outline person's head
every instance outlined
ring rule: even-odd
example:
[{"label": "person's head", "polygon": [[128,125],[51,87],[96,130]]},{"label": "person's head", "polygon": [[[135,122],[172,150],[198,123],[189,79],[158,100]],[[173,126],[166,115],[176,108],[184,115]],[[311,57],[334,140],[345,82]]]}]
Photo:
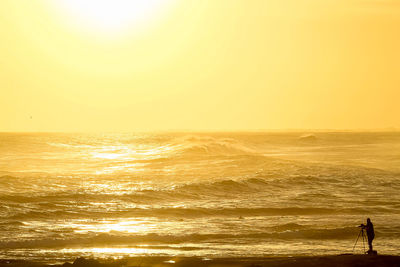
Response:
[{"label": "person's head", "polygon": [[367,223],[371,223],[371,222],[370,218],[367,218]]}]

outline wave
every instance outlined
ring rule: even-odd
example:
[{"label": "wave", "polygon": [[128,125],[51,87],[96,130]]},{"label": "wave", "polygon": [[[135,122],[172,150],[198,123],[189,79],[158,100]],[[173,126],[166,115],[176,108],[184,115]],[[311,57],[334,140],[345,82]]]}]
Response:
[{"label": "wave", "polygon": [[[324,215],[367,215],[372,213],[370,207],[346,208],[321,208],[305,207],[301,208],[297,207],[279,208],[167,208],[136,208],[126,209],[122,211],[114,211],[88,210],[84,207],[73,210],[64,210],[64,209],[48,211],[32,211],[18,212],[11,215],[6,215],[9,220],[46,220],[54,218],[67,219],[88,219],[111,218],[155,218],[168,219],[179,218],[224,217],[234,217],[238,218],[258,216],[301,216]],[[399,214],[400,212],[387,208],[376,208],[372,214]]]},{"label": "wave", "polygon": [[298,141],[306,143],[313,143],[317,141],[319,139],[313,134],[307,134],[300,136],[298,139]]},{"label": "wave", "polygon": [[[0,176],[0,185],[5,187],[0,191],[0,204],[11,203],[41,203],[50,205],[54,202],[72,201],[91,202],[103,202],[116,200],[139,204],[152,204],[162,202],[217,198],[227,199],[252,193],[259,193],[265,195],[274,194],[301,186],[303,193],[297,195],[310,199],[321,198],[335,198],[335,192],[338,190],[343,193],[354,195],[354,191],[360,192],[368,190],[369,186],[374,186],[374,190],[380,189],[385,192],[389,188],[393,189],[400,188],[400,176],[392,173],[382,172],[370,172],[368,176],[362,172],[344,168],[340,169],[335,168],[326,170],[322,167],[315,170],[305,168],[297,170],[284,172],[266,171],[247,177],[232,179],[218,179],[213,181],[209,179],[189,182],[180,182],[173,184],[164,183],[156,184],[152,183],[142,187],[135,182],[124,179],[116,182],[123,190],[111,190],[107,191],[107,187],[102,187],[103,192],[98,190],[97,183],[109,183],[109,180],[93,180],[94,187],[81,188],[79,181],[75,180],[73,184],[69,185],[69,180],[61,182],[53,178],[54,184],[48,179],[36,180],[31,183],[29,179],[10,176]],[[315,190],[316,186],[321,186],[321,190]],[[32,190],[28,194],[23,192],[27,190]],[[290,165],[293,170],[296,166]]]},{"label": "wave", "polygon": [[146,154],[152,153],[155,151],[160,154],[155,158],[166,158],[168,154],[174,158],[177,155],[195,156],[196,155],[225,155],[248,154],[257,153],[257,149],[251,147],[247,144],[236,139],[232,138],[215,137],[204,135],[187,135],[183,136],[177,136],[169,138],[156,139],[154,140],[150,137],[140,140],[135,139],[133,143],[128,141],[124,143],[118,142],[106,142],[102,143],[94,142],[90,144],[78,142],[68,143],[49,142],[46,144],[57,149],[80,150],[86,150],[94,152],[105,151],[112,151],[121,150],[127,152],[134,152],[135,155],[138,152],[143,152]]},{"label": "wave", "polygon": [[0,193],[0,203],[5,203],[9,202],[16,203],[36,203],[41,202],[50,204],[54,201],[81,201],[85,202],[92,201],[100,201],[117,200],[130,202],[140,204],[148,203],[149,204],[159,201],[189,200],[203,198],[216,197],[229,194],[234,195],[239,193],[260,192],[264,192],[279,186],[278,182],[275,186],[274,182],[259,178],[253,178],[238,180],[227,179],[212,182],[208,180],[201,182],[184,183],[152,189],[139,189],[134,187],[131,191],[127,190],[123,192],[118,191],[114,192],[98,192],[76,188],[75,190],[67,189],[60,189],[48,192],[44,190],[29,194],[13,193],[18,191],[18,187],[21,186],[21,182],[18,178],[8,177],[0,177],[0,181],[8,185],[7,191]]},{"label": "wave", "polygon": [[21,226],[25,225],[24,223],[20,221],[8,220],[6,221],[2,221],[0,222],[0,226],[6,227],[13,226]]},{"label": "wave", "polygon": [[82,246],[80,247],[103,245],[128,245],[151,244],[177,244],[190,242],[190,243],[213,242],[224,242],[245,239],[246,242],[253,243],[277,239],[283,240],[306,239],[318,240],[335,239],[348,239],[356,237],[359,229],[356,227],[341,227],[343,228],[324,229],[320,228],[312,229],[298,229],[275,232],[261,232],[239,233],[235,234],[227,233],[206,234],[196,233],[181,235],[160,234],[152,233],[143,235],[137,234],[129,234],[117,232],[97,234],[93,235],[87,234],[74,237],[64,238],[47,238],[31,240],[7,241],[0,241],[0,248],[28,248],[51,247]]},{"label": "wave", "polygon": [[[193,217],[216,216],[252,216],[326,214],[366,214],[371,213],[371,205],[374,214],[399,214],[398,198],[388,199],[384,197],[386,193],[400,189],[400,180],[395,181],[396,176],[391,175],[392,180],[384,179],[388,173],[379,173],[375,174],[378,179],[366,180],[371,178],[354,173],[350,170],[337,170],[337,176],[334,171],[329,171],[330,175],[323,172],[319,173],[311,173],[301,170],[301,175],[276,175],[272,177],[267,177],[262,173],[250,178],[236,179],[225,179],[217,181],[204,181],[178,184],[151,189],[138,189],[133,186],[131,190],[126,190],[122,192],[97,192],[96,188],[84,190],[79,188],[71,189],[42,190],[35,193],[12,193],[19,191],[17,186],[27,186],[19,178],[8,176],[0,176],[0,182],[8,185],[0,194],[0,218],[14,220],[39,219],[45,219],[57,217],[65,218],[134,217]],[[270,199],[275,199],[287,195],[288,190],[294,190],[295,194],[289,196],[281,204],[268,206]],[[95,205],[92,203],[115,203],[110,209]],[[240,199],[244,203],[238,207],[231,209],[231,204]],[[374,186],[374,194],[372,196],[367,186]],[[341,173],[346,173],[346,179],[338,177]],[[251,203],[253,208],[246,208],[245,203]],[[187,207],[175,207],[182,203]],[[336,204],[330,206],[329,201]],[[326,207],[321,205],[329,203]],[[340,191],[340,196],[335,194]],[[316,207],[315,203],[321,203]]]},{"label": "wave", "polygon": [[257,150],[235,139],[231,138],[217,138],[209,136],[185,136],[171,141],[171,143],[179,154],[188,155],[200,155],[204,154],[209,155],[227,155],[248,154],[252,154],[257,153]]}]

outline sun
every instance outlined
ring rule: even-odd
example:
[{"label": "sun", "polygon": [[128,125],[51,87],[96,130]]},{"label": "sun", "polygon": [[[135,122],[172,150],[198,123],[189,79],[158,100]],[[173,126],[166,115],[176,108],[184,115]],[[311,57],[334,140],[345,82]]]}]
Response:
[{"label": "sun", "polygon": [[69,23],[83,30],[105,34],[112,34],[112,35],[124,33],[125,34],[135,29],[142,28],[152,22],[166,7],[167,2],[172,2],[165,0],[61,0],[52,2],[57,4],[58,9],[62,11],[63,15],[68,17],[67,19]]}]

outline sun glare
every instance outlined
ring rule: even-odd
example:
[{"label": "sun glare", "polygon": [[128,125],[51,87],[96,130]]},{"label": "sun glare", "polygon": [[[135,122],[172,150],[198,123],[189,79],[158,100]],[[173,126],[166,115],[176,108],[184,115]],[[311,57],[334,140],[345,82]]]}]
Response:
[{"label": "sun glare", "polygon": [[117,34],[126,33],[135,28],[140,28],[150,23],[150,21],[157,17],[161,11],[165,8],[167,1],[165,0],[63,0],[57,1],[57,5],[62,11],[62,13],[68,17],[68,21],[81,29],[88,29],[95,32],[110,34]]}]

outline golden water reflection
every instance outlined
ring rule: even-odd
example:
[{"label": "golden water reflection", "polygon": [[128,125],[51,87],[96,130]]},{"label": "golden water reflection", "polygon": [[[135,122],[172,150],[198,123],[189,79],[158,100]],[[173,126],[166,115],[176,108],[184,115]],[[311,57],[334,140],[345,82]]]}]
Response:
[{"label": "golden water reflection", "polygon": [[130,220],[118,221],[106,220],[99,223],[93,224],[87,224],[83,222],[82,224],[74,223],[69,225],[75,228],[74,232],[79,233],[95,232],[104,233],[112,232],[113,231],[129,233],[137,233],[148,232],[151,228],[148,224],[144,224],[144,222],[139,220]]}]

